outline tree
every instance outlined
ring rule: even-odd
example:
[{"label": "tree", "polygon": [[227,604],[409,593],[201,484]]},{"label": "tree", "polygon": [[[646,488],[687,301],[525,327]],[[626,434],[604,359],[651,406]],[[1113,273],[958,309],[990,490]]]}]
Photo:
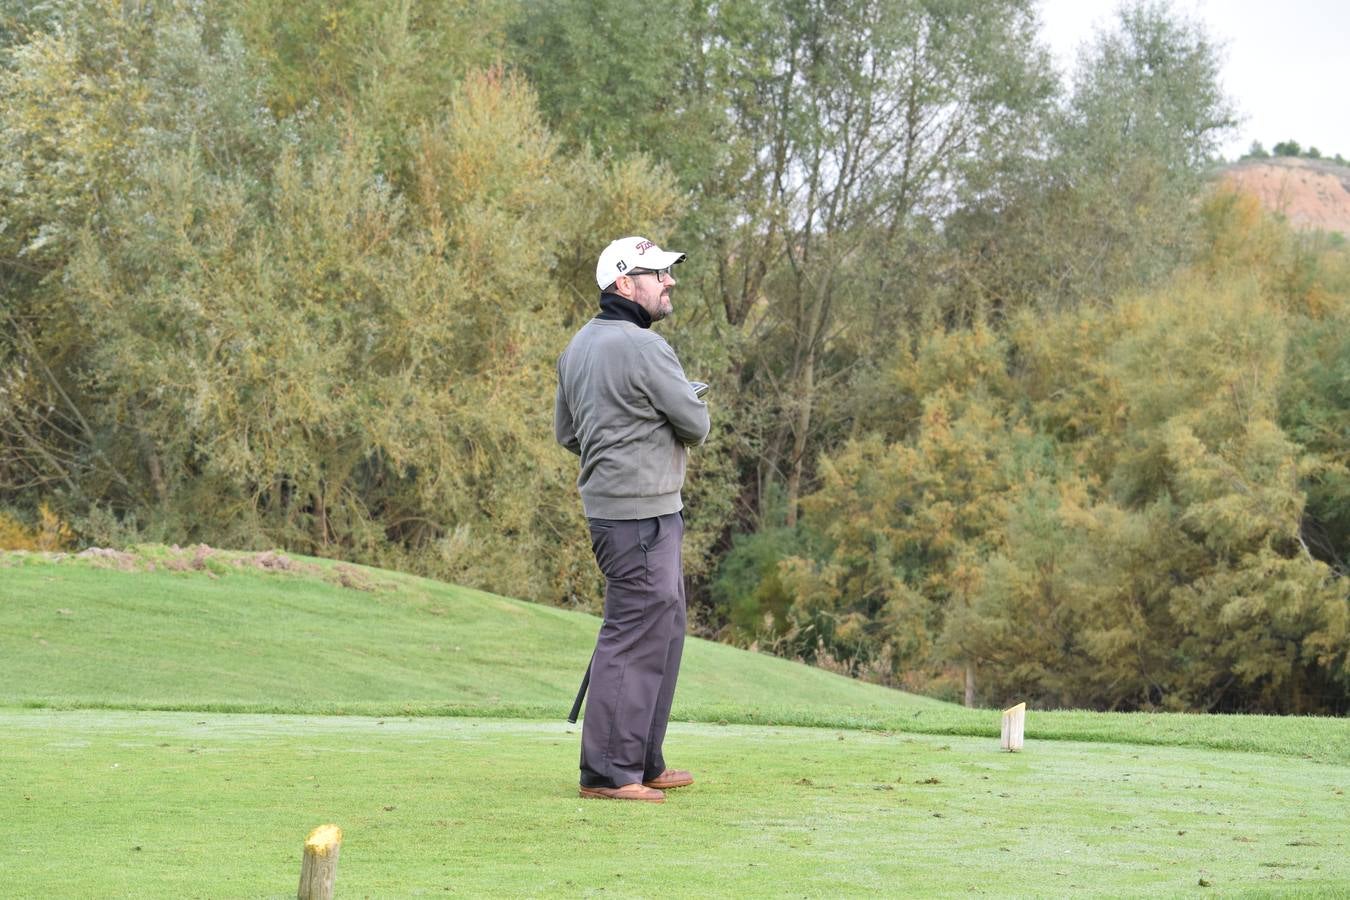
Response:
[{"label": "tree", "polygon": [[1350,431],[1350,302],[1350,263],[1344,252],[1334,253],[1314,248],[1305,248],[1293,258],[1314,271],[1286,277],[1292,283],[1306,282],[1312,304],[1292,305],[1289,367],[1280,395],[1280,425],[1313,459],[1304,475],[1308,502],[1304,511],[1303,538],[1313,556],[1330,566],[1343,581],[1350,573],[1350,444],[1344,438]]},{"label": "tree", "polygon": [[1276,143],[1273,148],[1273,154],[1278,157],[1297,157],[1301,155],[1301,147],[1297,142],[1292,139],[1287,141]]},{"label": "tree", "polygon": [[714,337],[732,348],[729,376],[739,382],[735,435],[750,518],[767,523],[776,484],[787,523],[795,522],[804,477],[817,448],[833,439],[848,412],[828,397],[846,383],[859,346],[883,343],[915,306],[922,291],[910,268],[882,262],[907,257],[916,240],[949,206],[950,188],[986,159],[1025,145],[1024,122],[1052,90],[1045,56],[1035,45],[1032,5],[1016,0],[996,4],[793,0],[676,5],[659,53],[652,60],[616,51],[631,39],[622,25],[636,20],[629,0],[587,5],[559,0],[528,11],[516,34],[525,67],[541,84],[546,109],[563,132],[604,152],[646,152],[670,163],[694,195],[684,228],[712,257],[689,272],[694,291],[718,304],[708,310]]},{"label": "tree", "polygon": [[1168,703],[1199,708],[1300,710],[1328,684],[1344,678],[1343,661],[1327,648],[1345,619],[1345,590],[1309,552],[1302,535],[1305,495],[1299,480],[1308,463],[1303,452],[1276,424],[1278,392],[1286,364],[1289,316],[1243,280],[1177,283],[1169,300],[1127,310],[1137,324],[1116,352],[1115,363],[1130,401],[1128,441],[1109,484],[1113,501],[1132,509],[1167,500],[1174,543],[1190,547],[1190,563],[1176,571],[1166,607],[1180,633],[1177,669],[1169,676]]},{"label": "tree", "polygon": [[795,595],[791,616],[796,628],[794,648],[809,658],[816,654],[815,644],[856,667],[885,659],[887,679],[895,680],[904,675],[958,667],[971,688],[980,651],[963,626],[980,588],[980,563],[1003,545],[1005,519],[1023,473],[1040,465],[1035,437],[1015,428],[1001,356],[1006,349],[996,335],[980,330],[928,336],[919,351],[895,371],[889,390],[917,397],[923,408],[911,431],[894,443],[874,434],[847,442],[837,452],[820,459],[822,486],[805,500],[804,528],[819,537],[816,558],[788,559],[780,576]]},{"label": "tree", "polygon": [[[898,354],[874,394],[885,399],[861,425],[873,433],[821,458],[822,486],[805,500],[804,530],[816,539],[759,581],[751,595],[770,603],[787,591],[789,630],[778,639],[790,652],[893,682],[952,692],[954,672],[964,671],[969,697],[990,702],[1022,696],[1053,705],[1283,711],[1340,710],[1350,696],[1345,652],[1350,600],[1334,561],[1344,534],[1344,454],[1338,389],[1346,272],[1324,259],[1311,268],[1284,231],[1244,197],[1219,193],[1200,208],[1208,251],[1188,270],[1150,292],[1109,305],[1020,312],[1002,334],[981,326],[925,337],[923,351]],[[1276,418],[1285,403],[1293,413],[1287,433]]]},{"label": "tree", "polygon": [[361,122],[364,130],[373,137],[383,169],[402,184],[416,124],[442,114],[454,88],[468,72],[493,65],[500,57],[510,0],[351,0],[337,5],[316,0],[246,0],[221,7],[209,17],[215,26],[236,31],[268,72],[266,106],[283,117],[317,104],[323,115],[341,114]]},{"label": "tree", "polygon": [[982,156],[998,156],[1021,139],[1022,114],[1043,100],[1047,90],[1033,45],[1030,10],[1022,4],[1007,4],[998,10],[857,3],[817,8],[807,3],[784,35],[778,106],[768,123],[775,155],[764,186],[769,198],[768,230],[782,235],[782,267],[767,285],[777,299],[769,346],[779,346],[788,366],[776,372],[778,421],[766,444],[767,463],[785,474],[787,524],[793,525],[822,395],[841,383],[834,357],[843,343],[894,332],[894,321],[905,317],[905,294],[897,270],[874,262],[899,257],[922,221],[941,218],[947,204],[946,189]]},{"label": "tree", "polygon": [[[636,213],[654,220],[676,212],[665,176],[636,160],[618,172],[603,163],[561,156],[526,84],[498,69],[470,72],[440,101],[442,111],[410,125],[402,178],[388,177],[386,133],[358,116],[303,111],[279,119],[265,107],[265,71],[237,36],[213,29],[200,8],[171,6],[127,14],[109,4],[80,6],[79,25],[37,34],[14,52],[24,65],[4,72],[5,173],[0,196],[14,228],[3,235],[16,290],[6,294],[0,401],[0,502],[30,509],[44,498],[92,539],[206,540],[242,547],[273,546],[411,568],[523,596],[589,605],[599,597],[574,491],[570,458],[550,437],[553,362],[565,338],[562,306],[551,301],[549,272],[594,211],[570,195],[600,195],[600,184],[630,178],[663,199],[631,202]],[[517,302],[502,302],[503,284],[518,292]]]},{"label": "tree", "polygon": [[[118,4],[74,3],[48,6],[45,28],[24,29],[28,39],[12,48],[0,80],[0,140],[0,213],[7,225],[0,237],[0,277],[4,282],[0,362],[5,368],[4,469],[14,491],[62,491],[65,506],[85,504],[109,484],[120,492],[133,492],[132,477],[88,413],[96,405],[84,367],[95,348],[64,283],[64,273],[85,234],[107,227],[107,211],[135,182],[135,171],[147,153],[194,144],[199,151],[227,166],[255,153],[274,136],[276,122],[256,113],[260,86],[237,41],[226,39],[204,47],[201,19],[176,11],[159,17],[143,9],[121,9]],[[139,422],[124,423],[133,434]]]},{"label": "tree", "polygon": [[1232,106],[1220,88],[1218,52],[1200,26],[1175,18],[1162,4],[1138,2],[1122,7],[1113,29],[1101,32],[1079,57],[1070,94],[1045,131],[1045,151],[997,171],[984,190],[969,197],[948,228],[961,289],[978,299],[963,302],[1002,314],[1030,304],[1062,306],[1103,301],[1124,289],[1158,282],[1185,260],[1190,250],[1188,238],[1211,159],[1234,122]]}]

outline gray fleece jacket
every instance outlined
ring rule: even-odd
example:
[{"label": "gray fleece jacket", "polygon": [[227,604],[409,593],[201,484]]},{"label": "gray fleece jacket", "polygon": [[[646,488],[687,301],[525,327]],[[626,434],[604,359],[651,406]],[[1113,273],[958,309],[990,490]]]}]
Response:
[{"label": "gray fleece jacket", "polygon": [[595,318],[582,326],[557,361],[558,387],[555,403],[555,432],[558,442],[580,457],[581,466],[578,484],[585,513],[589,518],[638,519],[673,513],[683,508],[681,493],[686,467],[686,447],[701,444],[709,434],[710,420],[706,403],[696,397],[672,348],[661,336],[630,321]]}]

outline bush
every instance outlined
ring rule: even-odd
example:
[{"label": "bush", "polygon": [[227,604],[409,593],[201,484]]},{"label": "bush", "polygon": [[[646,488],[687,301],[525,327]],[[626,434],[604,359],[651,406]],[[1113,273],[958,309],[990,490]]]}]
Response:
[{"label": "bush", "polygon": [[18,550],[51,552],[67,549],[74,544],[73,530],[43,501],[39,506],[35,520],[30,522],[21,513],[10,510],[0,509],[0,550]]},{"label": "bush", "polygon": [[779,560],[804,552],[807,541],[801,528],[780,527],[734,536],[731,550],[723,558],[711,585],[711,593],[714,609],[729,626],[733,638],[738,641],[773,640],[787,632],[789,627],[788,611],[793,599],[780,577]]}]

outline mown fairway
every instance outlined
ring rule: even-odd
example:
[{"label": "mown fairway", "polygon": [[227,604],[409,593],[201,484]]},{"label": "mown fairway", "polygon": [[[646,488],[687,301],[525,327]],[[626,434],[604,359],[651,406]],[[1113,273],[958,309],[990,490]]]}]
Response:
[{"label": "mown fairway", "polygon": [[1344,720],[1030,713],[1025,754],[998,753],[996,712],[963,710],[724,647],[691,641],[668,746],[670,762],[694,769],[699,781],[656,807],[581,801],[574,795],[578,728],[561,721],[597,624],[593,618],[372,570],[261,571],[245,557],[212,556],[200,571],[165,571],[166,550],[150,549],[127,572],[78,562],[0,555],[0,886],[5,896],[285,896],[293,894],[304,833],[327,820],[345,829],[338,896],[484,895],[817,896],[882,893],[1021,895],[1187,893],[1258,894],[1344,895],[1350,888],[1347,840],[1350,728]]}]

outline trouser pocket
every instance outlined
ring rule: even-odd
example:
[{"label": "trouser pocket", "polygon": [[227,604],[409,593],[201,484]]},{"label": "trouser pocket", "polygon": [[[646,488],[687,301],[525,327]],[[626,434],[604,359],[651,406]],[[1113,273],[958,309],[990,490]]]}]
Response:
[{"label": "trouser pocket", "polygon": [[649,552],[655,548],[660,536],[661,525],[658,517],[637,520],[637,534],[639,546],[644,553]]}]

